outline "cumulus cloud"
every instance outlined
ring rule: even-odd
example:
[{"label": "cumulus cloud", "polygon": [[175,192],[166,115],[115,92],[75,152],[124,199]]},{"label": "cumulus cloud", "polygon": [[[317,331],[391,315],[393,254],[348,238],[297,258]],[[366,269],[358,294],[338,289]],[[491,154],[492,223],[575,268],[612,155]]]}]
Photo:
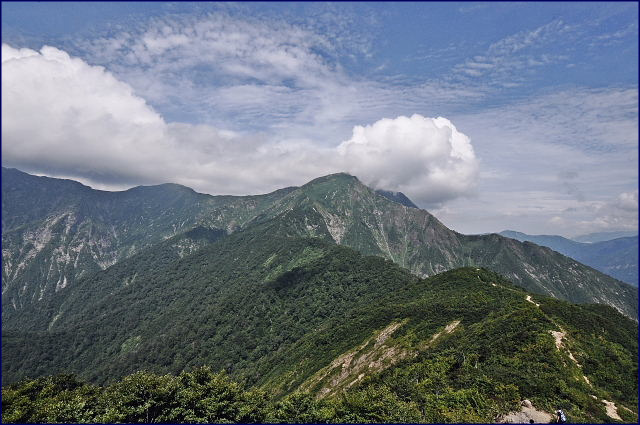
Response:
[{"label": "cumulus cloud", "polygon": [[245,133],[224,130],[207,125],[169,123],[126,84],[120,81],[101,66],[93,66],[58,49],[45,46],[39,51],[18,49],[2,44],[2,143],[3,164],[45,174],[75,178],[94,186],[107,188],[166,182],[181,183],[203,192],[218,194],[244,194],[265,192],[289,185],[298,185],[318,176],[347,170],[375,187],[402,191],[424,204],[437,203],[466,194],[472,188],[478,165],[469,139],[445,118],[427,118],[420,115],[380,120],[371,125],[354,127],[352,138],[335,147],[322,145],[309,139],[273,139],[259,133]]},{"label": "cumulus cloud", "polygon": [[[52,169],[65,170],[72,166],[77,172],[101,174],[112,174],[116,171],[123,175],[135,174],[138,167],[149,167],[160,158],[155,157],[158,144],[167,144],[166,127],[161,117],[140,98],[134,95],[130,87],[116,79],[101,67],[90,66],[83,61],[55,48],[46,46],[39,52],[27,49],[17,50],[3,43],[2,50],[2,113],[3,159],[20,164],[47,164]],[[145,155],[145,161],[141,161],[141,154]]]},{"label": "cumulus cloud", "polygon": [[349,171],[358,176],[367,183],[375,187],[405,192],[421,203],[436,203],[452,199],[468,193],[473,188],[478,172],[478,162],[469,138],[457,130],[453,124],[444,117],[430,118],[415,114],[410,117],[401,116],[395,119],[382,119],[371,125],[354,127],[352,138],[338,146],[338,151],[346,162]]},{"label": "cumulus cloud", "polygon": [[[84,179],[88,184],[110,186],[155,183],[169,181],[190,184],[203,191],[211,191],[218,185],[227,191],[262,190],[266,187],[251,187],[252,176],[243,177],[240,172],[256,155],[260,138],[217,129],[211,126],[168,123],[141,98],[135,95],[129,85],[119,81],[102,67],[89,65],[85,62],[53,47],[43,47],[40,52],[2,45],[2,109],[3,162],[29,170]],[[229,179],[233,170],[238,174],[237,181],[222,185],[223,179]]]}]

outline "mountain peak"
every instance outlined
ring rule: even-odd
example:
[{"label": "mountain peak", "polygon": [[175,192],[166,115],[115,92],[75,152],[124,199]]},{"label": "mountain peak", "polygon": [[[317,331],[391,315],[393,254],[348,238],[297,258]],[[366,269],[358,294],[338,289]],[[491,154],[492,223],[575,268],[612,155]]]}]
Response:
[{"label": "mountain peak", "polygon": [[369,191],[385,198],[395,203],[411,208],[420,209],[417,205],[410,200],[406,195],[401,192],[391,191],[380,189],[375,189],[368,186],[361,182],[357,177],[345,172],[341,172],[319,177],[309,182],[301,187],[303,189],[309,189],[313,188],[313,192],[335,192],[340,189],[351,189],[358,188],[363,189],[365,188]]},{"label": "mountain peak", "polygon": [[180,193],[199,194],[194,190],[186,186],[180,184],[172,183],[161,183],[163,184],[151,185],[143,185],[135,186],[123,192],[138,193],[164,193],[162,192],[171,193]]},{"label": "mountain peak", "polygon": [[336,196],[341,199],[345,199],[352,195],[348,195],[355,191],[362,192],[372,191],[355,177],[346,173],[336,173],[316,178],[305,184],[298,189],[298,193],[315,200],[323,200],[330,199],[335,200]]},{"label": "mountain peak", "polygon": [[343,184],[349,184],[358,183],[362,184],[358,179],[358,178],[352,175],[345,172],[338,172],[340,173],[335,173],[316,178],[303,185],[302,187],[312,186],[320,184],[330,183]]}]

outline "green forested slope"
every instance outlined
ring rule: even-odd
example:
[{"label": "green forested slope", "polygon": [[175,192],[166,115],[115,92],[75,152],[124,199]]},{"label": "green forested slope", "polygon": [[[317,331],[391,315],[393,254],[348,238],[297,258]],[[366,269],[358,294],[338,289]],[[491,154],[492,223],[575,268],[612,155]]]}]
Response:
[{"label": "green forested slope", "polygon": [[[66,367],[92,379],[103,380],[147,366],[175,372],[204,361],[227,369],[248,368],[267,354],[277,351],[282,345],[296,340],[322,322],[326,316],[338,316],[359,303],[370,303],[378,296],[417,278],[380,258],[363,258],[354,251],[314,239],[264,237],[263,233],[256,231],[237,233],[181,259],[168,251],[152,252],[144,258],[136,257],[112,267],[83,283],[82,290],[62,290],[48,303],[39,304],[42,308],[31,310],[25,320],[3,328],[3,375],[8,381],[30,373],[50,373]],[[289,288],[287,284],[300,270],[311,275],[305,285]],[[24,328],[31,329],[31,334],[25,333]]]},{"label": "green forested slope", "polygon": [[[178,186],[145,188],[130,201],[155,218],[134,228],[141,235],[151,222],[164,231],[145,236],[150,245],[126,256],[105,269],[89,267],[71,284],[50,290],[39,300],[16,308],[3,297],[2,372],[4,386],[29,378],[41,378],[3,389],[3,409],[11,420],[51,420],[59,410],[64,421],[227,420],[235,421],[426,422],[492,422],[529,398],[537,408],[549,411],[561,406],[577,421],[609,422],[602,400],[615,402],[623,419],[637,421],[637,324],[607,305],[577,305],[532,293],[541,292],[586,303],[596,301],[614,306],[635,318],[638,291],[545,248],[493,235],[465,236],[452,232],[426,211],[406,207],[378,195],[351,176],[340,174],[319,179],[304,186],[261,197],[233,198],[222,202],[181,224],[190,231],[170,237],[168,227],[181,212],[203,207],[188,200],[195,193]],[[59,223],[47,243],[74,233]],[[42,377],[68,371],[93,384],[88,385],[69,377]],[[197,368],[203,365],[228,374],[246,388],[210,371]],[[120,212],[101,218],[125,217],[129,227],[136,216]],[[33,263],[39,273],[46,273],[47,257]],[[467,266],[423,279],[417,276],[460,266]],[[144,203],[149,190],[165,194]],[[177,206],[164,217],[162,203]],[[95,201],[86,201],[86,208],[94,208]],[[122,377],[143,369],[149,372]]]},{"label": "green forested slope", "polygon": [[[295,210],[221,239],[200,229],[209,244],[181,257],[177,248],[181,241],[169,240],[82,281],[78,288],[64,288],[48,301],[35,305],[21,321],[3,326],[3,383],[61,372],[73,372],[95,383],[109,383],[143,368],[157,374],[176,373],[203,365],[222,370],[251,387],[257,386],[276,398],[307,391],[331,401],[320,414],[346,421],[486,421],[513,408],[518,400],[527,398],[546,411],[560,405],[582,420],[606,421],[601,399],[612,400],[633,410],[637,392],[637,325],[607,306],[574,305],[538,295],[527,301],[527,293],[489,270],[469,266],[421,280],[383,257],[368,257],[321,239],[288,235]],[[552,332],[562,332],[564,346],[556,347]],[[379,405],[370,406],[370,399],[380,400]]]},{"label": "green forested slope", "polygon": [[[175,421],[298,422],[491,422],[510,411],[518,410],[521,399],[530,399],[539,410],[550,412],[562,407],[573,422],[611,422],[602,400],[615,402],[618,414],[627,422],[637,421],[637,325],[608,307],[575,305],[541,296],[526,299],[528,294],[496,274],[483,269],[467,268],[451,271],[423,280],[415,279],[393,265],[376,258],[364,258],[347,249],[334,247],[323,256],[295,256],[294,267],[266,285],[273,284],[279,300],[291,299],[285,315],[262,314],[269,326],[296,326],[286,315],[303,322],[304,335],[285,340],[250,363],[242,363],[242,353],[230,352],[222,339],[208,346],[207,339],[215,339],[217,332],[171,341],[163,353],[195,343],[226,352],[224,358],[196,359],[178,377],[160,376],[173,367],[140,363],[154,373],[138,373],[115,382],[104,388],[83,384],[69,377],[43,378],[3,388],[3,420],[10,420],[122,422]],[[335,289],[336,278],[346,270],[364,271],[372,269],[399,284],[397,288],[378,293],[378,297],[365,303],[352,302],[350,309],[339,308],[340,302],[349,298],[346,286],[357,286],[357,278]],[[245,347],[247,359],[252,355],[251,347],[261,345],[266,327],[245,318],[257,307],[246,297],[238,308],[238,316],[218,325],[227,339]],[[306,286],[313,286],[320,300],[332,298],[341,314],[329,314],[313,324],[298,305]],[[198,364],[210,364],[214,371],[227,368],[235,379],[244,381],[244,388],[206,369],[191,369]],[[147,335],[126,348],[149,355]],[[562,347],[558,347],[551,332],[563,332]],[[120,351],[111,361],[118,363],[128,356]],[[305,307],[322,312],[322,303]],[[291,261],[278,263],[286,270],[292,265]],[[127,368],[110,370],[117,376]],[[334,285],[323,287],[328,278]]]},{"label": "green forested slope", "polygon": [[336,174],[319,178],[287,194],[255,218],[254,222],[268,221],[276,217],[287,217],[275,231],[292,235],[318,237],[353,248],[365,254],[385,257],[421,276],[428,276],[458,267],[471,266],[486,267],[503,274],[530,291],[576,302],[593,302],[609,304],[630,317],[637,318],[638,292],[636,288],[612,278],[550,249],[526,242],[522,243],[496,234],[484,235],[463,235],[449,229],[427,211],[409,207],[393,202],[360,183],[357,178],[346,174]]}]

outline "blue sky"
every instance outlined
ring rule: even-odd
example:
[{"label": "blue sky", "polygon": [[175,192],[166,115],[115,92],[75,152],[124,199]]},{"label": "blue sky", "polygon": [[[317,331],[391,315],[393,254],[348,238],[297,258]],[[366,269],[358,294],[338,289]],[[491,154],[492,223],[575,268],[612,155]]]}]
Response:
[{"label": "blue sky", "polygon": [[3,69],[3,164],[37,173],[77,179],[97,188],[110,189],[174,181],[211,194],[265,192],[337,171],[349,171],[371,186],[402,191],[456,230],[466,233],[498,231],[509,228],[530,233],[554,233],[568,236],[596,231],[637,229],[638,141],[638,3],[214,3],[2,3]]}]

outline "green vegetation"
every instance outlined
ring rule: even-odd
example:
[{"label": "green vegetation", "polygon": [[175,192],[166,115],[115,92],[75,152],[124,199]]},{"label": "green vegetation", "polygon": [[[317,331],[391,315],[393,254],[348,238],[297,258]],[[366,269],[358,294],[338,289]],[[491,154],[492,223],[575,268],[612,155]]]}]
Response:
[{"label": "green vegetation", "polygon": [[[493,235],[468,237],[453,233],[426,212],[402,206],[376,195],[351,176],[341,175],[324,177],[298,189],[264,198],[226,201],[190,231],[165,239],[161,231],[153,235],[160,240],[102,270],[84,269],[85,275],[37,300],[38,290],[28,295],[33,302],[15,306],[3,297],[2,361],[4,422],[492,422],[529,399],[541,410],[565,409],[573,422],[610,422],[602,400],[614,401],[623,420],[637,421],[638,324],[607,305],[577,305],[525,291],[511,280],[530,289],[541,282],[524,271],[545,270],[543,278],[559,292],[586,301],[609,291],[608,303],[627,308],[632,297],[617,283],[605,290],[607,280],[546,249]],[[197,196],[182,187],[145,188],[133,198],[142,199],[147,191],[173,192],[166,202]],[[460,263],[468,266],[421,279],[409,271],[443,269]],[[243,223],[243,230],[226,234],[233,220]],[[64,236],[65,223],[60,221],[57,236]],[[582,279],[580,292],[571,284],[572,280]],[[245,202],[241,215],[233,202]],[[504,272],[508,279],[478,263]],[[583,284],[592,276],[599,285]]]},{"label": "green vegetation", "polygon": [[[98,274],[82,294],[74,290],[45,312],[58,316],[53,324],[34,313],[31,334],[3,330],[3,376],[6,382],[55,373],[72,372],[105,388],[79,384],[67,393],[51,390],[42,404],[18,389],[52,385],[56,378],[41,378],[7,388],[5,399],[34,410],[33,417],[43,417],[45,406],[70,400],[91,408],[90,421],[144,422],[147,414],[159,421],[192,421],[209,420],[254,422],[487,422],[514,409],[524,397],[548,412],[562,406],[574,421],[609,421],[599,397],[635,411],[637,388],[637,326],[610,307],[573,305],[543,296],[534,297],[540,307],[526,300],[527,293],[493,272],[477,268],[461,268],[422,280],[386,260],[376,257],[365,257],[352,250],[315,239],[262,237],[271,224],[231,235],[181,259],[172,257],[161,263],[161,249],[147,259],[141,255]],[[184,413],[176,403],[182,381],[202,365],[223,371],[241,384],[208,372],[209,380],[234,387],[207,386],[234,397],[228,416],[196,416],[220,414],[216,407],[201,406],[203,413]],[[106,398],[130,397],[132,381],[149,386],[146,395],[112,403],[109,411]],[[333,362],[349,353],[365,368],[352,370],[347,362],[332,368]],[[565,350],[557,349],[550,331],[565,330]],[[582,369],[571,361],[569,352],[582,364]],[[138,275],[133,283],[123,284],[131,275]],[[90,398],[85,402],[77,401],[84,393]],[[65,310],[67,305],[87,307]],[[594,385],[586,384],[583,373]]]},{"label": "green vegetation", "polygon": [[146,372],[139,372],[125,377],[109,386],[99,387],[81,382],[72,375],[60,375],[22,382],[3,389],[2,400],[3,423],[9,423],[85,423],[89,422],[100,423],[257,423],[264,422],[270,412],[267,406],[265,393],[257,391],[247,391],[224,375],[212,373],[209,368],[203,367],[175,376],[167,375],[161,376]]},{"label": "green vegetation", "polygon": [[52,296],[62,287],[73,286],[77,281],[181,232],[197,227],[232,231],[239,228],[289,192],[290,188],[259,196],[214,196],[198,193],[187,187],[175,184],[165,184],[154,186],[141,186],[120,192],[94,190],[75,181],[33,176],[17,170],[2,167],[3,320],[22,315],[20,310]]}]

